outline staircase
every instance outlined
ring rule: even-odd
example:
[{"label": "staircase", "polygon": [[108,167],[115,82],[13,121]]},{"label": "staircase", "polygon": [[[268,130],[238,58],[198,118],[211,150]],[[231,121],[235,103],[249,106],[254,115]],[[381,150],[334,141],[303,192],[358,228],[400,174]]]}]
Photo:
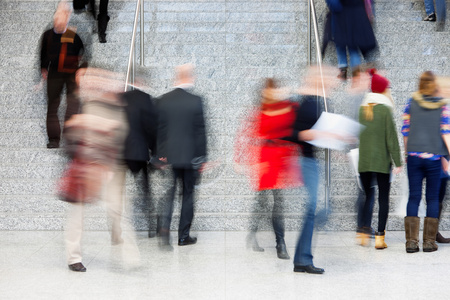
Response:
[{"label": "staircase", "polygon": [[[145,1],[145,61],[151,86],[149,91],[154,97],[171,89],[174,66],[188,62],[195,62],[197,75],[196,91],[205,97],[210,157],[218,166],[204,176],[197,190],[196,213],[193,230],[247,230],[254,196],[245,177],[235,173],[233,169],[233,147],[235,134],[249,106],[257,101],[262,78],[274,76],[288,86],[297,87],[306,65],[307,1],[241,0],[163,1]],[[64,225],[66,205],[54,196],[54,184],[63,171],[66,161],[62,150],[46,150],[45,116],[46,112],[45,85],[39,84],[38,49],[39,39],[44,30],[51,27],[52,16],[57,4],[56,0],[2,0],[0,4],[0,34],[2,71],[0,75],[0,200],[0,230],[61,230]],[[416,90],[418,75],[429,68],[439,74],[449,74],[448,57],[449,31],[434,32],[434,23],[421,22],[424,13],[423,0],[376,0],[376,33],[380,47],[380,60],[385,66],[397,107],[395,113],[399,130],[402,107],[411,92]],[[109,10],[110,18],[106,45],[98,43],[95,20],[88,13],[74,14],[70,24],[76,26],[89,51],[90,65],[125,73],[136,3],[132,1],[110,1]],[[332,151],[332,163],[331,214],[328,223],[319,228],[330,230],[353,230],[355,226],[356,183],[345,154]],[[299,191],[286,191],[286,226],[288,230],[297,230],[301,223],[306,193],[303,189]],[[108,226],[102,205],[89,206],[84,226],[92,230],[105,230]],[[330,101],[333,111],[339,113],[348,113],[345,90],[349,87],[347,83],[341,85]],[[154,198],[160,198],[166,189],[167,181],[163,174],[152,173],[151,183]],[[401,194],[401,186],[397,180],[391,190],[391,212],[396,211]],[[127,181],[127,198],[132,199],[139,198],[140,192],[130,175]],[[390,215],[388,230],[399,230],[403,229],[402,216]],[[326,8],[322,2],[316,0],[319,23],[323,22]],[[325,63],[336,64],[335,52],[329,48]],[[141,217],[137,216],[135,225],[141,229],[147,229]],[[442,225],[445,230],[450,228],[450,219],[445,214]],[[318,210],[324,207],[323,192],[321,188]],[[271,229],[268,221],[262,229]],[[175,215],[172,228],[177,227]]]}]

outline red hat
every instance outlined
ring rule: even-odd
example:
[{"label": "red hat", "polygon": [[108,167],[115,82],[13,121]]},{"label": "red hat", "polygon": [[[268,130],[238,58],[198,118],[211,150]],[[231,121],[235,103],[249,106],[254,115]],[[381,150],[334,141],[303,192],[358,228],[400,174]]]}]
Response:
[{"label": "red hat", "polygon": [[383,93],[389,86],[389,80],[384,77],[380,75],[376,74],[376,69],[371,69],[370,68],[369,73],[372,77],[371,84],[371,89],[373,93]]}]

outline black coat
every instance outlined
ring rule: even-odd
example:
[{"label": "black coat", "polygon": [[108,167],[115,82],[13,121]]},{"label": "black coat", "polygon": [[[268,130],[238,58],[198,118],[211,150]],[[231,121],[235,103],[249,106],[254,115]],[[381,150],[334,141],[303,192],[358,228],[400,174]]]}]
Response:
[{"label": "black coat", "polygon": [[129,130],[128,135],[125,141],[124,159],[138,161],[149,161],[149,149],[155,151],[156,146],[157,120],[157,111],[150,95],[138,90],[134,90],[124,93],[122,96],[127,105],[125,108],[129,125]]},{"label": "black coat", "polygon": [[159,116],[158,131],[157,154],[159,158],[167,158],[168,163],[177,168],[192,168],[195,161],[198,160],[204,161],[207,153],[206,148],[206,133],[202,98],[187,91],[181,88],[177,88],[172,91],[160,97],[157,103]]},{"label": "black coat", "polygon": [[340,3],[343,9],[333,9],[331,5],[329,5],[332,15],[332,36],[336,46],[351,47],[355,47],[360,49],[362,53],[365,53],[376,48],[377,44],[373,29],[366,12],[364,0],[340,0]]}]

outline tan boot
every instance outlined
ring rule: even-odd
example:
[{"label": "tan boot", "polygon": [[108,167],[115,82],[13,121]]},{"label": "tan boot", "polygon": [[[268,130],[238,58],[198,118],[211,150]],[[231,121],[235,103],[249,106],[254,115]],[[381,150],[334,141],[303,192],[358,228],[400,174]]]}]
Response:
[{"label": "tan boot", "polygon": [[406,251],[407,253],[411,253],[418,252],[419,250],[419,244],[418,246],[419,240],[420,218],[418,217],[410,216],[404,218],[405,233],[406,241]]},{"label": "tan boot", "polygon": [[371,228],[363,227],[361,231],[357,232],[357,243],[362,246],[368,246],[370,239],[370,234],[368,233],[370,229]]},{"label": "tan boot", "polygon": [[375,235],[375,248],[378,249],[383,249],[387,248],[387,244],[385,242],[385,231],[383,232],[376,232]]},{"label": "tan boot", "polygon": [[425,217],[423,236],[423,251],[426,252],[432,252],[438,250],[438,247],[436,243],[436,237],[438,230],[439,219],[435,218]]}]

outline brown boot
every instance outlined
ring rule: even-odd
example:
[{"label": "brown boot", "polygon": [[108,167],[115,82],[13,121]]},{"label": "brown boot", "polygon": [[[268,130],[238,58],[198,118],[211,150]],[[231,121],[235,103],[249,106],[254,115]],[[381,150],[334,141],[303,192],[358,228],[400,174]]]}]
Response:
[{"label": "brown boot", "polygon": [[409,216],[404,218],[405,233],[406,241],[406,251],[407,253],[411,253],[418,252],[419,250],[419,244],[418,246],[419,240],[420,218],[418,217]]},{"label": "brown boot", "polygon": [[378,249],[383,249],[387,248],[387,244],[385,242],[385,231],[383,232],[376,232],[375,235],[375,248]]},{"label": "brown boot", "polygon": [[439,248],[438,247],[436,243],[436,237],[438,230],[439,219],[435,218],[425,217],[423,236],[423,251],[426,252],[431,252],[435,251]]}]

